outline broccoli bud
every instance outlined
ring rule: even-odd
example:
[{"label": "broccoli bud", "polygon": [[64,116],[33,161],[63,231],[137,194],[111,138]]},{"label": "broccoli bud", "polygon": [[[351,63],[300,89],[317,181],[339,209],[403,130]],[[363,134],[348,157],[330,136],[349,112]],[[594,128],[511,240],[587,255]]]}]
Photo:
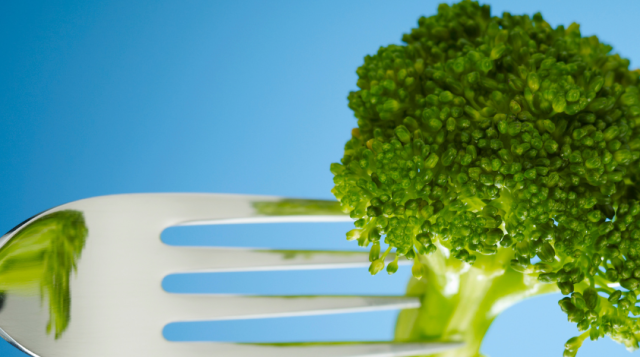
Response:
[{"label": "broccoli bud", "polygon": [[[359,221],[347,237],[366,247],[374,241],[374,251],[379,252],[378,239],[395,249],[397,256],[418,257],[444,250],[467,265],[505,251],[512,254],[511,268],[524,274],[539,276],[540,282],[555,283],[563,294],[579,296],[580,304],[566,310],[569,319],[593,339],[607,335],[631,349],[637,348],[640,334],[637,299],[640,280],[640,196],[635,184],[640,178],[640,109],[639,70],[630,71],[630,61],[610,52],[613,48],[594,37],[582,37],[578,24],[553,28],[540,15],[491,17],[489,6],[464,0],[452,6],[441,4],[436,15],[419,19],[417,28],[402,37],[404,44],[381,47],[376,54],[365,57],[363,65],[357,69],[359,89],[348,94],[349,105],[357,119],[358,128],[353,130],[340,163],[331,164],[335,185],[333,191],[343,210]],[[568,341],[565,355],[575,355],[583,337]],[[415,259],[413,274],[418,279],[428,268]],[[372,260],[371,274],[382,271],[383,260]],[[546,264],[544,271],[532,267],[530,261],[536,257]],[[624,294],[607,286],[618,282],[625,290]],[[397,270],[396,261],[388,272]],[[597,295],[595,288],[609,297]]]}]

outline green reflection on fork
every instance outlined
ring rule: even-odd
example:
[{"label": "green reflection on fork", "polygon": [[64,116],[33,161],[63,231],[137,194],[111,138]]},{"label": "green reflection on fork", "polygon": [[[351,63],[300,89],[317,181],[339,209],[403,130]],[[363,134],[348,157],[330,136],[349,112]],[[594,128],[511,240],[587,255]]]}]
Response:
[{"label": "green reflection on fork", "polygon": [[43,302],[48,302],[49,308],[49,321],[46,328],[48,333],[54,330],[56,339],[60,337],[69,324],[71,300],[70,293],[70,281],[72,271],[76,272],[76,263],[85,245],[88,232],[82,212],[72,210],[64,210],[48,214],[37,219],[25,226],[0,249],[0,300],[4,300],[6,293],[26,295],[39,294]]}]

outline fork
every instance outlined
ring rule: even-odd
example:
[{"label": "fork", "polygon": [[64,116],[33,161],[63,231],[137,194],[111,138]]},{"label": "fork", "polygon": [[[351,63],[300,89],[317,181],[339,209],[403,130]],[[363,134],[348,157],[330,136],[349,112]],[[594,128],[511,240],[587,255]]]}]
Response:
[{"label": "fork", "polygon": [[170,226],[280,222],[334,222],[352,220],[336,209],[336,202],[316,200],[294,200],[275,197],[226,194],[198,194],[164,193],[160,194],[130,194],[95,197],[76,201],[53,208],[28,219],[0,238],[0,271],[8,271],[18,282],[0,283],[0,336],[32,357],[111,357],[115,356],[194,357],[212,356],[237,357],[294,357],[390,357],[425,355],[461,347],[455,342],[404,343],[327,343],[280,346],[251,344],[207,342],[169,342],[162,336],[162,328],[168,323],[180,321],[246,319],[338,313],[419,307],[419,300],[413,297],[363,296],[288,297],[236,296],[168,293],[161,288],[161,280],[169,274],[177,273],[320,269],[366,266],[370,263],[365,252],[295,252],[212,247],[178,247],[165,245],[160,239],[161,232]]}]

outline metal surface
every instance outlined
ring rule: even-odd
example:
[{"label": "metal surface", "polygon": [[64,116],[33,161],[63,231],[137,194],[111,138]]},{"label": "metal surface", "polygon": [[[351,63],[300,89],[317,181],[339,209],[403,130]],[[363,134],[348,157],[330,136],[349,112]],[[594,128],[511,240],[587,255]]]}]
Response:
[{"label": "metal surface", "polygon": [[405,297],[279,297],[170,294],[161,289],[161,281],[167,274],[190,272],[278,270],[283,269],[324,269],[352,266],[368,266],[366,253],[325,252],[321,253],[238,249],[173,247],[161,243],[160,234],[166,227],[183,225],[264,222],[323,221],[344,221],[349,219],[343,215],[264,216],[255,204],[282,200],[274,197],[210,194],[132,194],[90,198],[59,206],[35,216],[0,238],[0,269],[8,269],[11,282],[0,282],[0,332],[0,336],[32,356],[49,357],[78,357],[149,356],[160,357],[245,356],[370,357],[423,355],[458,347],[447,343],[376,343],[294,346],[271,346],[206,342],[169,342],[162,337],[162,329],[167,323],[179,321],[213,320],[321,314],[369,310],[412,308],[420,306],[417,299]]}]

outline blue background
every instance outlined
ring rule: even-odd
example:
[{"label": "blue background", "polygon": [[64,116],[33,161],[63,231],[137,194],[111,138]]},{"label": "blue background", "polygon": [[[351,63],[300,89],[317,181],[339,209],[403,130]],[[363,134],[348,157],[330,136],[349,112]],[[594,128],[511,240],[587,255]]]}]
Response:
[{"label": "blue background", "polygon": [[[0,231],[6,231],[29,216],[56,205],[81,198],[114,193],[175,191],[247,193],[330,199],[332,182],[328,166],[342,156],[342,148],[356,122],[346,104],[347,93],[355,88],[355,71],[366,54],[374,53],[380,45],[399,43],[400,35],[414,26],[419,15],[432,15],[437,9],[437,1],[400,1],[364,0],[310,2],[306,1],[23,1],[4,1],[0,7],[0,214]],[[174,340],[233,340],[254,341],[391,339],[395,312],[223,323],[173,324],[165,327],[165,337]],[[313,294],[317,293],[402,294],[410,272],[402,268],[396,277],[369,277],[364,268],[338,271],[259,274],[214,274],[168,277],[162,284],[169,291]],[[583,35],[597,34],[636,67],[640,64],[640,48],[637,41],[639,1],[553,1],[519,2],[491,0],[494,15],[509,9],[513,14],[541,12],[552,25],[580,22]],[[488,333],[482,351],[490,356],[561,356],[563,343],[577,332],[557,306],[557,295],[534,298],[511,308],[498,318]],[[328,249],[356,249],[343,240],[347,224],[285,225],[175,229],[166,232],[163,239],[170,244],[206,244]],[[579,356],[628,356],[623,347],[608,340],[586,342]],[[23,355],[1,341],[0,356],[14,357]],[[279,286],[264,284],[264,280],[279,281]]]}]

